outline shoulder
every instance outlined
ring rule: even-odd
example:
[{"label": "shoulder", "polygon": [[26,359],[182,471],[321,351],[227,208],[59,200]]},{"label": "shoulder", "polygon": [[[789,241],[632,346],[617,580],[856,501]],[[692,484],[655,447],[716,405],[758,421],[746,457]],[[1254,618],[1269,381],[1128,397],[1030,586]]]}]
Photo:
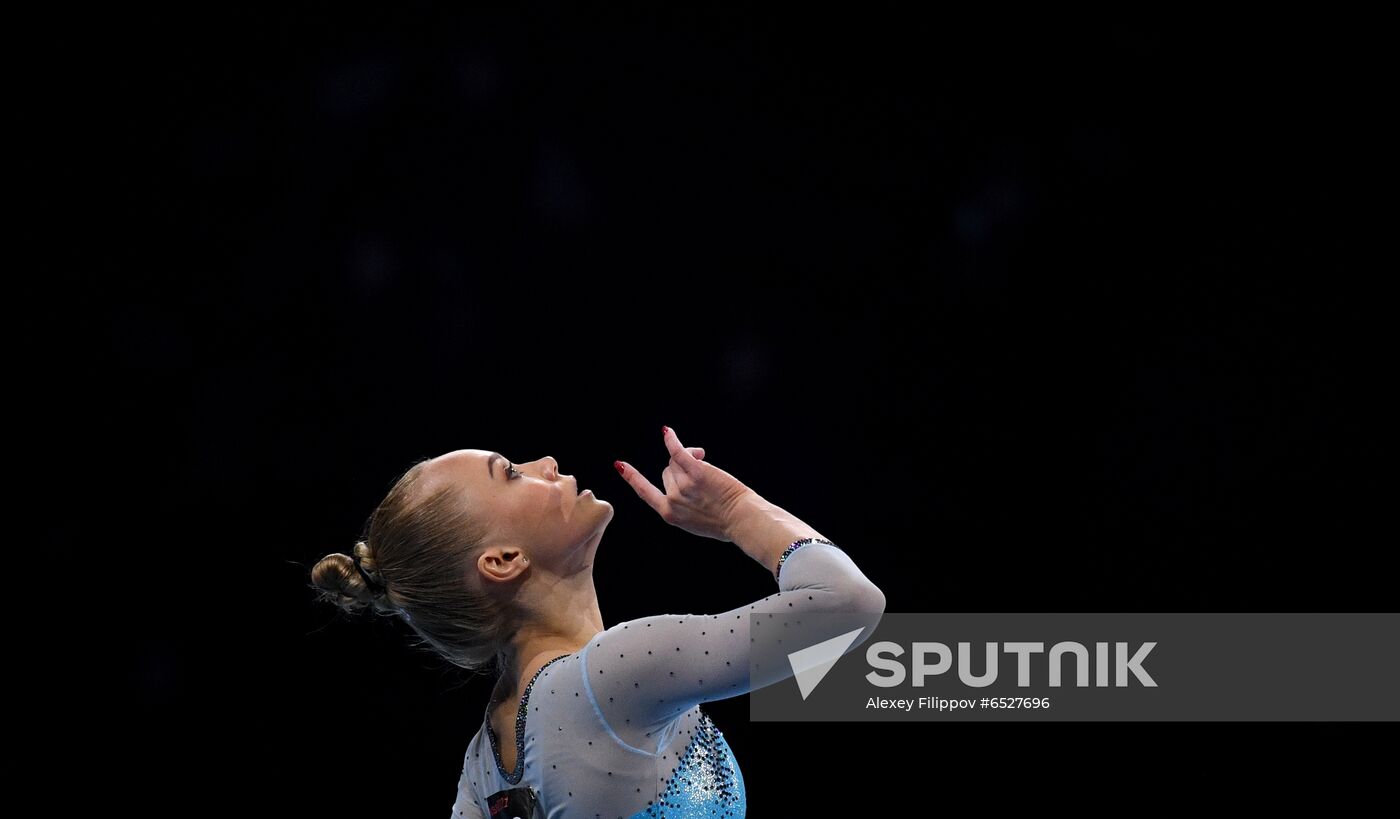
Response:
[{"label": "shoulder", "polygon": [[585,648],[571,654],[555,656],[542,664],[534,673],[527,684],[531,692],[529,703],[533,706],[539,702],[534,694],[542,689],[549,690],[561,685],[567,685],[569,680],[579,676],[579,666],[582,661]]},{"label": "shoulder", "polygon": [[719,615],[681,614],[660,614],[625,621],[593,636],[585,647],[578,653],[579,663],[590,684],[595,684],[613,669],[626,668],[641,670],[661,664],[675,662],[675,653],[709,639],[720,632]]},{"label": "shoulder", "polygon": [[494,759],[483,727],[478,730],[469,743],[463,758],[462,768],[458,782],[456,803],[454,805],[454,816],[485,816],[481,811],[485,796],[484,783],[489,782],[494,770]]},{"label": "shoulder", "polygon": [[468,744],[464,756],[464,770],[476,769],[480,770],[485,764],[482,760],[493,761],[492,750],[486,731],[484,718],[482,722]]},{"label": "shoulder", "polygon": [[717,619],[719,615],[681,614],[657,614],[621,622],[595,635],[579,654],[581,654],[610,640],[629,639],[644,640],[655,634],[655,629],[662,629],[684,625],[689,621],[698,624],[703,620]]},{"label": "shoulder", "polygon": [[487,740],[485,722],[483,718],[467,747],[467,752],[469,756],[476,750],[486,746]]}]

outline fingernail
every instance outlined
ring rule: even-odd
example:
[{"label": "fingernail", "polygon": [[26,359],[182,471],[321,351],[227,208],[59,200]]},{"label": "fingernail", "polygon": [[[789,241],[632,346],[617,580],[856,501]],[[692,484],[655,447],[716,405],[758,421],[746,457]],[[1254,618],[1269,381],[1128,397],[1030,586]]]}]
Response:
[{"label": "fingernail", "polygon": [[663,432],[663,436],[668,432],[670,431],[670,427],[662,425],[664,426],[662,428]]},{"label": "fingernail", "polygon": [[625,476],[625,468],[623,463],[619,460],[614,462],[614,465],[619,474]]}]

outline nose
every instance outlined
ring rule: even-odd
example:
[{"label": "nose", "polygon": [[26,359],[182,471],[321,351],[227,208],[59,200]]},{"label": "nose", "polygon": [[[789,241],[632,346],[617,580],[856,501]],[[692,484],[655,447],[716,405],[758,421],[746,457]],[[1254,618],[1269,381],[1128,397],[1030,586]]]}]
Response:
[{"label": "nose", "polygon": [[552,478],[557,479],[559,474],[557,461],[551,456],[547,456],[542,460],[546,461],[548,473]]}]

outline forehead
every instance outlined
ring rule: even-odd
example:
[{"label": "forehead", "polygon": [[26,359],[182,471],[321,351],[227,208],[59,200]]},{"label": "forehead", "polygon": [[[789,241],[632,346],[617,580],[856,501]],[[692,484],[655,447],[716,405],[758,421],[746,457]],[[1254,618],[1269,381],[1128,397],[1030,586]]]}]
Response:
[{"label": "forehead", "polygon": [[486,464],[492,455],[492,451],[477,449],[461,449],[446,453],[433,459],[428,466],[433,473],[458,475],[471,470],[481,472],[484,477],[487,473]]},{"label": "forehead", "polygon": [[424,466],[423,490],[428,493],[444,483],[453,483],[460,484],[475,475],[482,481],[489,480],[486,464],[492,455],[492,451],[477,449],[462,449],[443,454],[426,462]]}]

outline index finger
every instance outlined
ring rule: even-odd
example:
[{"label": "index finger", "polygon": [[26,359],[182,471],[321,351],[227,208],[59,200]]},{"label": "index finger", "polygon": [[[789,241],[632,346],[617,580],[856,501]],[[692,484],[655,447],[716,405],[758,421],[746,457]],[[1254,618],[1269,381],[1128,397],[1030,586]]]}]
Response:
[{"label": "index finger", "polygon": [[697,478],[702,474],[699,462],[686,447],[682,445],[675,431],[668,426],[663,426],[663,438],[673,462],[689,475]]},{"label": "index finger", "polygon": [[668,502],[666,496],[641,473],[630,465],[618,460],[615,464],[623,478],[634,490],[640,498],[664,518],[667,514]]}]

